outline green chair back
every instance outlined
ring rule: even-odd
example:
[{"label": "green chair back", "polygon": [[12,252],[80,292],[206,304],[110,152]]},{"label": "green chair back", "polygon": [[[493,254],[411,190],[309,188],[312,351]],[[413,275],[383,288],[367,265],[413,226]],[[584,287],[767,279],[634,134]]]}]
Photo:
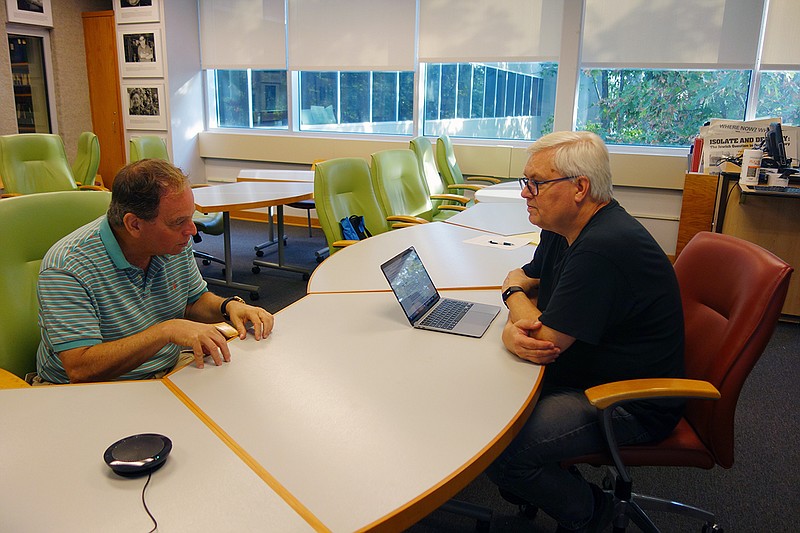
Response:
[{"label": "green chair back", "polygon": [[110,202],[111,193],[106,191],[65,191],[20,196],[0,200],[0,297],[0,362],[1,367],[23,378],[27,372],[36,371],[36,354],[40,340],[40,330],[38,324],[38,304],[36,286],[41,260],[53,244],[71,232],[105,213]]},{"label": "green chair back", "polygon": [[[410,141],[410,148],[416,156],[421,176],[425,179],[429,191],[431,195],[448,193],[446,186],[439,172],[436,164],[433,146],[427,138],[421,136],[415,138]],[[438,205],[442,201],[434,201],[434,205]]]},{"label": "green chair back", "polygon": [[433,220],[434,215],[438,212],[432,203],[426,182],[421,176],[416,157],[410,149],[393,149],[376,152],[372,156],[372,182],[378,199],[388,216],[395,215],[415,216],[429,221]]},{"label": "green chair back", "polygon": [[339,222],[343,218],[353,215],[360,215],[364,217],[366,228],[373,236],[390,230],[385,213],[377,200],[371,183],[369,166],[363,158],[336,158],[317,163],[315,168],[314,197],[318,218],[327,240],[331,254],[339,250],[332,244],[343,239]]},{"label": "green chair back", "polygon": [[92,132],[83,132],[79,137],[76,158],[72,165],[72,171],[75,181],[84,185],[94,185],[96,178],[100,162],[100,149],[98,137]]},{"label": "green chair back", "polygon": [[28,133],[0,136],[0,173],[7,193],[27,194],[45,192],[77,190],[77,185],[72,174],[61,137],[53,134]]},{"label": "green chair back", "polygon": [[459,185],[464,183],[464,179],[463,174],[456,160],[455,155],[451,141],[447,135],[442,135],[437,139],[436,150],[436,162],[442,177],[447,185]]},{"label": "green chair back", "polygon": [[163,138],[155,135],[144,135],[137,137],[130,138],[130,161],[131,163],[144,159],[162,159],[170,162],[169,155],[166,144]]}]

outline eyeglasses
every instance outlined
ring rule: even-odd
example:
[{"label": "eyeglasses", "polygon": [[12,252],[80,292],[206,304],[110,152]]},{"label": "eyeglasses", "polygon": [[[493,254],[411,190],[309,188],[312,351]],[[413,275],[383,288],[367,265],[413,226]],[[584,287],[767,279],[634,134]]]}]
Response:
[{"label": "eyeglasses", "polygon": [[575,179],[580,176],[567,176],[569,177],[564,177],[541,181],[538,181],[524,177],[518,179],[521,189],[527,188],[531,195],[535,196],[539,195],[540,191],[539,187],[544,184]]}]

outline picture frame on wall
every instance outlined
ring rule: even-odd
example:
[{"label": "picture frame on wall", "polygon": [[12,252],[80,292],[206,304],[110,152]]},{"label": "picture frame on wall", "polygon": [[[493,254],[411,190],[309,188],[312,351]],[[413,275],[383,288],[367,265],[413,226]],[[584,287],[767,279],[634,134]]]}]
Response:
[{"label": "picture frame on wall", "polygon": [[165,85],[161,83],[152,83],[147,80],[134,80],[132,81],[124,81],[121,86],[124,121],[126,129],[135,130],[167,130],[167,110],[165,96]]},{"label": "picture frame on wall", "polygon": [[118,39],[119,62],[121,69],[122,78],[135,77],[163,77],[163,68],[164,60],[160,25],[156,24],[142,24],[140,25],[128,25],[120,26],[117,33]]},{"label": "picture frame on wall", "polygon": [[160,18],[160,4],[161,0],[112,0],[117,23],[121,24],[151,22],[159,22]]},{"label": "picture frame on wall", "polygon": [[49,27],[53,27],[52,16],[51,0],[6,0],[6,4],[8,17],[8,22],[17,23],[29,24]]}]

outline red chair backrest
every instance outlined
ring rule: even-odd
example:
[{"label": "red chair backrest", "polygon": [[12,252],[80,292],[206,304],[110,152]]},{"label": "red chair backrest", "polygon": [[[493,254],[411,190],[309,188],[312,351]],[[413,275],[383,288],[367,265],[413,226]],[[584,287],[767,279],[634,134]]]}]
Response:
[{"label": "red chair backrest", "polygon": [[792,267],[773,254],[757,245],[731,236],[716,233],[700,232],[688,243],[674,265],[680,287],[684,313],[686,337],[685,361],[687,378],[705,380],[716,386],[722,395],[718,401],[689,400],[685,417],[714,456],[717,464],[729,469],[733,462],[735,408],[744,382],[764,350],[774,331],[787,293]]}]

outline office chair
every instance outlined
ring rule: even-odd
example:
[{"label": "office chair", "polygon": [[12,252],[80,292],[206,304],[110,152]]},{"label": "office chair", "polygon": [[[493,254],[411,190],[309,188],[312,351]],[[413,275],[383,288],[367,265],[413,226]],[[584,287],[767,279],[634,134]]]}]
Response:
[{"label": "office chair", "polygon": [[76,158],[73,163],[71,169],[75,180],[78,184],[85,185],[94,185],[99,182],[102,186],[102,177],[97,174],[100,162],[100,149],[98,137],[92,132],[87,132],[82,133],[79,137]]},{"label": "office chair", "polygon": [[466,196],[448,193],[447,185],[441,176],[436,165],[433,146],[427,138],[420,136],[411,140],[409,145],[416,157],[421,175],[427,184],[433,206],[441,211],[463,211],[470,205],[474,203]]},{"label": "office chair", "polygon": [[[132,163],[144,159],[161,159],[169,162],[169,153],[164,139],[156,135],[142,135],[142,136],[130,138],[130,159]],[[196,245],[202,241],[201,233],[212,235],[222,235],[224,231],[223,213],[203,213],[196,210],[192,219],[198,231],[193,237],[193,241]],[[196,258],[200,259],[203,265],[209,265],[213,262],[222,265],[223,276],[226,268],[225,261],[210,254],[193,248],[193,253]]]},{"label": "office chair", "polygon": [[0,298],[4,305],[0,306],[0,367],[20,377],[36,370],[36,354],[40,340],[40,330],[38,324],[38,305],[36,287],[41,261],[45,254],[54,243],[81,226],[96,219],[107,211],[111,196],[109,191],[62,191],[24,195],[3,200],[0,212]]},{"label": "office chair", "polygon": [[50,134],[29,133],[0,136],[0,172],[8,196],[57,191],[86,190],[103,190],[103,188],[92,185],[78,185],[75,181],[65,151],[62,139],[58,135]]},{"label": "office chair", "polygon": [[363,158],[335,158],[317,164],[315,169],[314,194],[319,221],[325,235],[331,255],[346,246],[360,241],[343,239],[339,220],[353,215],[364,216],[365,225],[372,235],[383,233],[390,229],[386,216],[373,191],[369,167]]},{"label": "office chair", "polygon": [[[565,466],[581,463],[612,466],[611,470],[615,500],[614,531],[624,531],[629,518],[644,532],[660,531],[646,514],[645,509],[676,513],[704,521],[703,532],[721,532],[713,513],[669,500],[634,494],[628,466],[668,466],[710,469],[716,465],[729,469],[734,463],[734,421],[737,401],[745,380],[761,355],[773,333],[787,293],[792,267],[776,256],[753,243],[718,233],[700,232],[688,243],[674,264],[680,288],[685,321],[685,355],[686,379],[644,379],[605,384],[586,390],[586,396],[598,409],[598,415],[605,431],[609,452],[574,458],[564,462]],[[683,418],[671,434],[661,442],[641,445],[617,446],[610,423],[612,410],[618,405],[634,400],[669,396],[718,400],[712,401],[688,400]]]},{"label": "office chair", "polygon": [[500,183],[502,180],[496,178],[484,176],[464,176],[456,160],[455,153],[450,138],[446,135],[442,135],[437,139],[436,152],[436,162],[441,175],[445,181],[449,190],[454,190],[458,191],[469,190],[475,191],[492,184]]},{"label": "office chair", "polygon": [[390,149],[371,154],[371,170],[373,187],[377,198],[387,216],[387,220],[392,223],[392,228],[399,228],[417,224],[446,219],[456,212],[441,211],[434,207],[425,182],[420,174],[415,154],[409,149]]}]

